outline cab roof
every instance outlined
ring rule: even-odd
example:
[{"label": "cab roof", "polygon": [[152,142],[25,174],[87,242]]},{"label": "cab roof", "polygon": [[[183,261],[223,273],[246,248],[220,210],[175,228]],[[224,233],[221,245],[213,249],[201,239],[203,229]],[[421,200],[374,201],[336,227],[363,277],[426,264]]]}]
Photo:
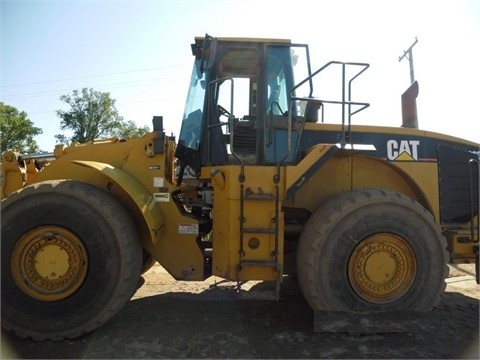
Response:
[{"label": "cab roof", "polygon": [[[291,40],[290,39],[286,39],[264,38],[252,38],[232,37],[216,37],[215,39],[219,42],[235,42],[239,43],[243,42],[248,43],[272,43],[291,44]],[[195,37],[195,43],[201,43],[205,39],[205,35],[200,37]]]}]

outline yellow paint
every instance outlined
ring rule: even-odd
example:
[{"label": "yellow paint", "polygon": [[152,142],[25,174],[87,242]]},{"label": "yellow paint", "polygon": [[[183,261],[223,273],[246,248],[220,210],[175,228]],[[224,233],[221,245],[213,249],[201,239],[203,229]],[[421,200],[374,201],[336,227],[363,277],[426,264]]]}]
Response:
[{"label": "yellow paint", "polygon": [[[253,267],[247,266],[237,273],[237,266],[240,261],[240,211],[241,205],[240,198],[241,188],[239,180],[240,166],[219,166],[202,169],[202,176],[213,173],[215,177],[221,176],[225,180],[221,182],[215,181],[213,183],[215,196],[212,217],[215,225],[213,231],[213,274],[228,279],[235,279],[246,280],[277,280],[278,274],[272,267]],[[275,200],[256,200],[245,200],[243,227],[248,228],[274,228],[275,206]],[[275,248],[275,234],[254,233],[244,235],[243,244],[243,258],[250,260],[273,261],[272,253]],[[243,185],[245,191],[263,194],[275,194],[275,185],[273,179],[276,169],[275,167],[264,167],[245,166],[245,181]],[[283,218],[280,212],[279,217],[279,236],[278,241],[279,249],[283,249]],[[256,248],[249,248],[248,243],[251,238],[256,238],[260,245]],[[283,267],[283,250],[278,253],[279,266]],[[279,184],[282,194],[284,191],[284,181]]]},{"label": "yellow paint", "polygon": [[349,260],[348,267],[348,275],[354,291],[365,300],[377,304],[390,303],[404,295],[413,284],[416,272],[416,260],[415,255],[409,244],[403,239],[392,234],[386,233],[379,233],[371,236],[360,242],[354,250]]},{"label": "yellow paint", "polygon": [[152,244],[157,244],[162,237],[163,217],[159,207],[156,204],[153,194],[149,193],[136,179],[126,172],[120,169],[104,163],[88,161],[73,160],[72,162],[76,164],[92,168],[100,172],[120,186],[130,197],[137,206],[147,224],[150,231]]},{"label": "yellow paint", "polygon": [[81,240],[74,234],[67,229],[57,226],[43,226],[27,231],[17,242],[12,252],[11,259],[11,270],[13,279],[20,291],[35,299],[43,301],[56,301],[64,299],[70,296],[83,284],[88,272],[88,255]]},{"label": "yellow paint", "polygon": [[[173,151],[175,144],[167,140],[165,154],[151,154],[152,133],[141,138],[121,141],[117,139],[86,145],[56,148],[56,160],[36,175],[28,184],[51,179],[73,179],[91,184],[108,191],[120,200],[129,211],[139,229],[139,240],[147,251],[176,279],[204,280],[203,256],[196,243],[196,234],[179,234],[178,225],[183,223],[199,225],[196,220],[182,216],[171,199],[167,202],[156,202],[154,194],[159,194],[159,188],[154,187],[154,178],[164,178],[164,188],[161,193],[171,194],[177,187],[173,183]],[[96,159],[91,161],[85,159]]]}]

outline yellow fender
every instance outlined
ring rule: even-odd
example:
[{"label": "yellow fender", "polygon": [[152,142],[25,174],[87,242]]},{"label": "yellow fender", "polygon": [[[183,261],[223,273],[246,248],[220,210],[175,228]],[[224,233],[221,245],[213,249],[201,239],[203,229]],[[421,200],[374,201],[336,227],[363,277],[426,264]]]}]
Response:
[{"label": "yellow fender", "polygon": [[90,161],[73,160],[72,162],[79,165],[91,168],[98,171],[113,181],[128,194],[135,204],[145,220],[147,226],[150,231],[151,239],[153,244],[157,244],[162,236],[161,231],[163,227],[163,216],[159,208],[156,204],[154,197],[132,176],[126,172],[120,169],[105,163]]}]

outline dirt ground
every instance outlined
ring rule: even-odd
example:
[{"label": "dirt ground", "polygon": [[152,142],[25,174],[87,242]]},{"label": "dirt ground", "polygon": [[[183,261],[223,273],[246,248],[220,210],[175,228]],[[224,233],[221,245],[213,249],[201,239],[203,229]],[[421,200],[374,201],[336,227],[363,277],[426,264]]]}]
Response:
[{"label": "dirt ground", "polygon": [[[295,283],[286,281],[279,301],[240,299],[232,283],[221,283],[213,277],[202,283],[184,282],[175,282],[158,263],[144,275],[145,282],[125,308],[109,322],[90,334],[78,339],[59,342],[33,342],[2,332],[2,358],[40,358],[111,359],[130,358],[316,358],[321,359],[344,358],[434,359],[443,358],[479,358],[479,316],[480,286],[475,282],[473,265],[451,266],[451,276],[447,282],[447,290],[435,310],[414,322],[418,327],[405,326],[405,321],[397,320],[403,326],[398,330],[384,330],[375,326],[366,331],[346,332],[340,326],[335,329],[336,323],[349,324],[349,318],[333,322],[333,330],[314,331],[315,321],[332,321],[332,315],[322,318],[322,314],[314,315],[300,294]],[[243,287],[249,291],[262,288],[262,284],[248,283]]]}]

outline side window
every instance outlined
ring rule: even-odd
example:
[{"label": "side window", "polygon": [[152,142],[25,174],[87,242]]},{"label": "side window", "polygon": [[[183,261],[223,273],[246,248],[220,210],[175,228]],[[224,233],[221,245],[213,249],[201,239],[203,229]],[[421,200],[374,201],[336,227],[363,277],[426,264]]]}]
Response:
[{"label": "side window", "polygon": [[293,93],[294,85],[294,81],[300,81],[296,78],[303,76],[302,71],[295,71],[300,56],[295,53],[297,47],[287,46],[271,46],[267,48],[266,68],[266,104],[265,115],[264,148],[265,160],[267,163],[290,162],[294,161],[296,145],[300,138],[301,126],[301,119],[297,116],[304,111],[296,99],[292,104],[290,99],[298,97],[297,92]]},{"label": "side window", "polygon": [[217,104],[229,112],[232,112],[234,118],[242,120],[250,115],[251,112],[250,107],[250,79],[235,77],[231,79],[233,82],[233,87],[231,81],[225,81],[220,84]]},{"label": "side window", "polygon": [[257,84],[258,54],[257,49],[245,48],[235,48],[228,51],[222,58],[219,65],[219,74],[218,87],[216,95],[216,103],[218,115],[220,119],[223,134],[227,143],[227,152],[231,155],[233,151],[237,156],[248,156],[248,162],[254,162],[256,158],[256,141],[257,137],[255,124],[256,118],[257,90]]},{"label": "side window", "polygon": [[[296,47],[291,47],[291,57],[293,73],[293,81],[294,85],[298,84],[307,78],[310,74],[308,63],[309,62],[308,58],[307,49],[305,46],[300,46]],[[297,98],[306,98],[310,97],[311,91],[310,83],[308,81],[296,89],[292,95]],[[304,116],[305,111],[306,103],[305,101],[297,100],[292,104],[292,109],[293,115]]]},{"label": "side window", "polygon": [[230,135],[233,132],[233,151],[238,154],[256,154],[255,106],[256,102],[251,101],[252,97],[256,97],[256,83],[252,83],[252,80],[248,78],[232,78],[226,80],[220,84],[218,91],[218,96],[217,109],[223,133],[227,138],[227,153],[232,154],[232,147]]},{"label": "side window", "polygon": [[267,62],[267,106],[266,110],[268,115],[284,115],[288,110],[288,97],[287,80],[285,70],[290,68],[289,63],[289,48],[274,47],[268,49]]},{"label": "side window", "polygon": [[243,119],[256,115],[256,81],[258,65],[258,54],[257,49],[247,48],[234,48],[225,53],[219,62],[219,70],[218,79],[231,79],[233,82],[233,91],[232,84],[225,81],[221,81],[217,104],[225,108],[229,111],[232,110],[236,118]]},{"label": "side window", "polygon": [[286,82],[285,75],[283,69],[279,69],[278,73],[274,70],[271,75],[269,72],[268,86],[268,90],[267,113],[274,115],[283,115],[288,109],[287,87]]}]

